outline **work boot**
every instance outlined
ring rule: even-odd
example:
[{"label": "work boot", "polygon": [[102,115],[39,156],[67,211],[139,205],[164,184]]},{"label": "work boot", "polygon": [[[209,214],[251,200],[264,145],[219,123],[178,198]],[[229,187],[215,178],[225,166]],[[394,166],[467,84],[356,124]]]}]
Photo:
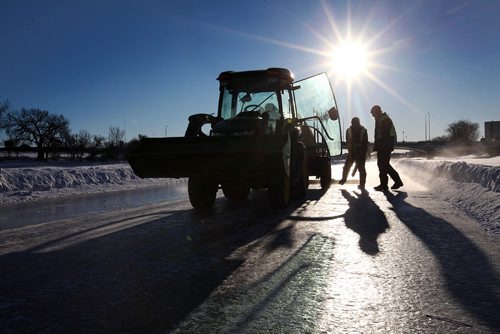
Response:
[{"label": "work boot", "polygon": [[375,187],[374,186],[374,190],[379,191],[386,191],[388,190],[388,186],[386,185],[379,185]]},{"label": "work boot", "polygon": [[397,189],[401,188],[404,185],[402,181],[398,180],[400,181],[395,182],[393,186],[392,185],[391,189]]},{"label": "work boot", "polygon": [[346,180],[347,179],[341,179],[338,183],[341,185],[345,184]]}]

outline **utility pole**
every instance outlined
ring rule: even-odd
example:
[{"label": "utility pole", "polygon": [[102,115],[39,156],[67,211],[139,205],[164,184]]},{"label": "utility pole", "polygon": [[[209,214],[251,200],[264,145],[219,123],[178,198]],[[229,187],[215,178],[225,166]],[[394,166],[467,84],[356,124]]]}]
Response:
[{"label": "utility pole", "polygon": [[429,141],[431,140],[430,129],[430,112],[427,112],[425,116],[425,141],[429,140]]},{"label": "utility pole", "polygon": [[425,134],[424,141],[427,141],[427,113],[425,116],[424,124],[425,130]]},{"label": "utility pole", "polygon": [[428,114],[428,131],[429,141],[431,141],[431,137],[430,126],[430,112],[426,113]]},{"label": "utility pole", "polygon": [[165,125],[165,137],[167,137],[167,136],[168,131],[167,133],[168,125]]}]

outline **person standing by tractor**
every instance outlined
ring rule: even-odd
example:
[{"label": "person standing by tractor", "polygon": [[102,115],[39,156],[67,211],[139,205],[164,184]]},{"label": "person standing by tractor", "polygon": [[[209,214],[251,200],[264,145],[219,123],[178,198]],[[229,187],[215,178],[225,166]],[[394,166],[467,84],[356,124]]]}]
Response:
[{"label": "person standing by tractor", "polygon": [[346,132],[346,138],[348,153],[343,169],[342,179],[338,183],[342,185],[346,182],[349,171],[355,161],[356,167],[359,171],[360,178],[358,188],[360,189],[364,189],[366,181],[366,171],[365,166],[368,143],[368,137],[366,128],[361,125],[358,116],[351,119],[351,125]]},{"label": "person standing by tractor", "polygon": [[375,190],[380,191],[388,191],[388,176],[390,176],[393,180],[395,182],[391,189],[398,189],[404,185],[397,171],[391,166],[390,162],[391,152],[393,151],[396,140],[396,131],[393,122],[386,112],[382,112],[381,106],[375,105],[371,109],[371,113],[375,120],[375,138],[373,151],[377,151],[377,163],[379,170],[380,185],[374,187]]}]

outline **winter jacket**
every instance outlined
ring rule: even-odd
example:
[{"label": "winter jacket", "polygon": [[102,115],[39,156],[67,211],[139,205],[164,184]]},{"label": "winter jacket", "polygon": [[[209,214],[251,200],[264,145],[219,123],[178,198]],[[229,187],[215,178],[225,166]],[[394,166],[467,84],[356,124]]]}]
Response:
[{"label": "winter jacket", "polygon": [[373,151],[393,151],[397,138],[396,131],[392,121],[390,117],[384,112],[376,122],[375,127],[375,135],[374,146]]},{"label": "winter jacket", "polygon": [[367,151],[368,143],[368,139],[367,130],[363,126],[355,127],[352,126],[347,129],[346,134],[346,139],[348,150],[348,152],[354,156],[359,156],[357,155],[365,156]]}]

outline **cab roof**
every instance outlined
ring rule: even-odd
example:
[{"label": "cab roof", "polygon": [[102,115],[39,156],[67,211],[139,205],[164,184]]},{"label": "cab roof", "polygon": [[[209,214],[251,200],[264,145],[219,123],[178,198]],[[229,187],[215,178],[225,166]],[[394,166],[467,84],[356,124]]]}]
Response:
[{"label": "cab roof", "polygon": [[221,72],[217,79],[220,83],[220,89],[225,88],[229,90],[233,90],[250,92],[267,91],[273,91],[293,88],[294,76],[292,72],[285,68],[269,68],[262,70],[242,71],[238,72],[230,71]]}]

